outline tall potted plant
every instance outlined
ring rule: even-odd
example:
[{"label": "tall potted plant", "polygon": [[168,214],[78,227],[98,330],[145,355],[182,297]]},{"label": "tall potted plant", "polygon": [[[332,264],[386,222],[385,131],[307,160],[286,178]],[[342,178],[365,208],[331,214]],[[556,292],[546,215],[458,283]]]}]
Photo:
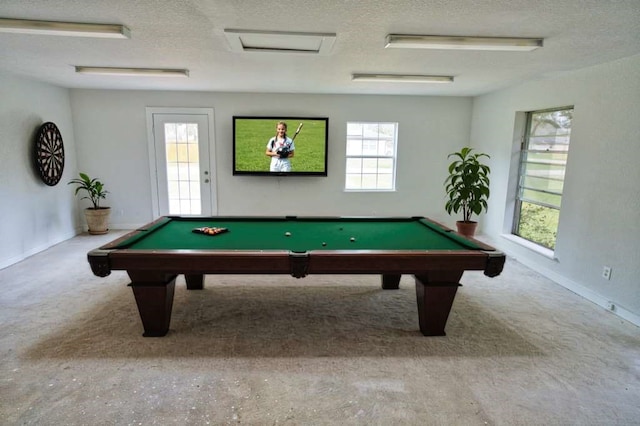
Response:
[{"label": "tall potted plant", "polygon": [[486,153],[474,153],[472,148],[464,147],[460,151],[449,154],[448,158],[454,157],[455,159],[448,167],[449,176],[445,179],[445,190],[448,197],[445,207],[448,214],[462,212],[463,220],[455,222],[459,233],[466,236],[473,236],[477,227],[477,222],[472,220],[472,214],[478,215],[487,210],[488,206],[487,201],[490,195],[489,181],[490,167],[482,163],[482,157],[491,158]]},{"label": "tall potted plant", "polygon": [[108,192],[104,189],[104,184],[96,178],[91,178],[85,173],[80,172],[78,178],[71,180],[68,184],[76,184],[75,195],[84,190],[87,194],[80,199],[89,199],[93,206],[86,208],[84,212],[88,227],[89,234],[107,234],[109,219],[111,208],[100,206],[100,200],[105,199]]}]

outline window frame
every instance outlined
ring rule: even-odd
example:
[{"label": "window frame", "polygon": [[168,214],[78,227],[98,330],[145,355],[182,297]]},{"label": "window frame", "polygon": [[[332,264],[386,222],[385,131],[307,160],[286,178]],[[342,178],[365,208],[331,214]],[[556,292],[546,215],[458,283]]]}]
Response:
[{"label": "window frame", "polygon": [[[558,191],[536,188],[525,185],[525,180],[527,176],[527,165],[536,163],[529,160],[528,156],[530,153],[539,154],[553,152],[548,150],[533,150],[529,149],[531,141],[531,133],[534,114],[539,114],[560,111],[571,111],[573,120],[574,105],[565,106],[552,108],[529,111],[525,113],[525,124],[520,144],[520,149],[518,161],[518,172],[515,191],[514,204],[514,209],[512,219],[511,234],[546,250],[554,251],[557,241],[557,236],[560,220],[562,198],[564,194],[564,183],[571,143],[572,123],[568,129],[566,149],[564,153],[565,157],[562,164],[562,190]],[[558,217],[556,225],[553,246],[551,247],[522,235],[520,228],[522,220],[522,209],[523,203],[535,205],[550,209],[557,210]],[[560,201],[557,205],[529,198],[524,195],[524,191],[531,191],[543,194],[558,196]],[[558,163],[554,164],[552,159],[547,162],[541,162],[536,164],[558,165]]]},{"label": "window frame", "polygon": [[[399,123],[391,121],[347,121],[346,126],[345,151],[345,159],[344,192],[396,192],[397,167],[398,133]],[[393,144],[393,149],[390,155],[376,154],[364,154],[363,150],[357,155],[349,154],[349,140],[353,138],[349,133],[349,125],[360,125],[364,126],[369,125],[393,125],[393,136],[390,138]],[[378,167],[376,170],[376,187],[362,187],[362,183],[359,188],[348,186],[349,176],[356,174],[354,173],[349,173],[349,160],[358,159],[362,161],[374,159],[378,161],[381,159],[390,159],[392,163],[390,175],[391,179],[391,188],[378,186],[380,176],[385,174],[380,173]],[[376,142],[376,144],[383,140],[380,136],[379,130],[377,138],[365,137],[364,131],[359,140],[363,149],[366,142]],[[363,166],[361,166],[360,171],[361,176],[365,175]]]}]

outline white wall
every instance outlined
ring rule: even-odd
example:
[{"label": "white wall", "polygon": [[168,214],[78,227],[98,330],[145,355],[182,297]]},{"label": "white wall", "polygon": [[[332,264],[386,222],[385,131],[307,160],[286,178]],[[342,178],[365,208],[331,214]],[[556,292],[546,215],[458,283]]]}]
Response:
[{"label": "white wall", "polygon": [[[481,230],[497,246],[552,279],[603,306],[609,301],[615,302],[618,314],[640,325],[640,168],[637,164],[640,151],[640,56],[522,85],[473,99],[447,97],[235,94],[221,93],[67,90],[0,73],[0,237],[0,268],[72,236],[79,228],[79,209],[67,181],[76,175],[76,154],[80,170],[103,179],[111,193],[106,202],[113,208],[112,228],[130,228],[152,221],[145,107],[207,107],[215,109],[215,129],[218,211],[220,215],[425,215],[452,225],[455,219],[445,215],[442,183],[446,175],[447,154],[469,143],[492,156],[492,194],[489,212],[481,217]],[[524,111],[568,105],[575,105],[572,139],[555,261],[501,237],[510,213],[509,176],[514,174],[511,165],[517,158],[513,144],[515,116]],[[252,114],[328,116],[330,120],[329,176],[301,178],[234,177],[231,173],[232,116]],[[344,193],[343,186],[346,121],[358,120],[399,121],[399,139],[397,193]],[[41,184],[32,167],[30,150],[36,128],[44,121],[54,121],[60,128],[65,141],[67,164],[62,182],[54,188]],[[614,272],[609,282],[601,278],[602,265],[612,266]]]},{"label": "white wall", "polygon": [[[604,306],[613,301],[620,315],[640,325],[640,55],[626,59],[585,69],[547,80],[535,81],[474,99],[471,139],[472,145],[492,155],[492,194],[489,211],[483,218],[483,229],[496,245],[570,289]],[[509,191],[509,176],[514,174],[517,158],[514,147],[514,121],[517,113],[522,111],[575,105],[570,151],[567,166],[561,214],[554,261],[500,236],[509,232],[508,224],[511,215],[512,195]],[[601,276],[604,265],[613,267],[611,281],[604,280]]]},{"label": "white wall", "polygon": [[[68,90],[0,72],[0,262],[0,269],[76,235],[78,223],[77,204],[70,187],[66,184],[76,173],[76,152]],[[62,179],[56,186],[50,187],[42,182],[34,166],[34,152],[35,136],[40,125],[48,121],[54,122],[61,132],[65,150],[65,166]]]},{"label": "white wall", "polygon": [[[150,182],[145,107],[206,107],[215,109],[215,164],[217,171],[217,202],[219,215],[424,215],[445,220],[443,182],[446,175],[444,160],[448,153],[468,144],[471,118],[471,98],[437,97],[311,95],[168,92],[71,90],[71,98],[78,149],[78,160],[81,170],[100,177],[111,192],[105,204],[112,207],[112,224],[114,228],[131,228],[153,220],[150,193]],[[257,177],[232,175],[232,115],[292,115],[329,117],[329,154],[328,177]],[[344,193],[346,121],[399,121],[397,192],[375,193]]]}]

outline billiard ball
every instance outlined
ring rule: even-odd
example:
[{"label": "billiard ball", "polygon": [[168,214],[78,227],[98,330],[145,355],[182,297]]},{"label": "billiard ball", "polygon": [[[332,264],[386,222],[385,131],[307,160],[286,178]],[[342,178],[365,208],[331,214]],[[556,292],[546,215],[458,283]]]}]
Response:
[{"label": "billiard ball", "polygon": [[322,242],[322,246],[326,246],[327,245],[326,242]]},{"label": "billiard ball", "polygon": [[291,232],[285,232],[285,236],[288,236],[286,237],[291,236]]},{"label": "billiard ball", "polygon": [[352,236],[350,239],[351,242],[354,242],[355,240],[354,236],[353,238]]}]

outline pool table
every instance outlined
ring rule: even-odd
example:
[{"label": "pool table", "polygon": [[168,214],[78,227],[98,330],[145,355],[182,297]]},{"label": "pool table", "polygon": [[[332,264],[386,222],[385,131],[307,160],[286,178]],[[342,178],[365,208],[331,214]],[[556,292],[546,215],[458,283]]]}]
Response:
[{"label": "pool table", "polygon": [[[144,329],[144,336],[165,336],[169,329],[176,276],[183,273],[189,290],[203,289],[204,274],[289,274],[298,279],[310,274],[381,274],[382,290],[398,289],[402,273],[415,276],[420,331],[427,336],[445,336],[445,326],[464,270],[481,270],[490,278],[502,273],[506,255],[479,241],[463,237],[450,229],[423,217],[222,217],[193,217],[165,216],[88,253],[88,260],[95,275],[105,277],[113,270],[125,270],[128,274]],[[205,227],[225,228],[227,232],[211,235],[194,232]]]}]

